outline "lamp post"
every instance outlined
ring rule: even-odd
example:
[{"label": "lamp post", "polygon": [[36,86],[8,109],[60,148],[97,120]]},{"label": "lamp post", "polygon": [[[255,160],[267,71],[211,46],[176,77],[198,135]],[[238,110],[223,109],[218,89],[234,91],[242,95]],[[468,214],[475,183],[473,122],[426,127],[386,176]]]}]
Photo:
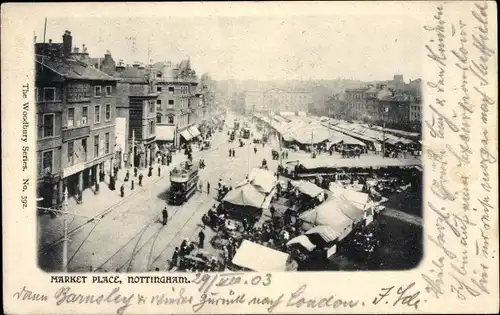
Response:
[{"label": "lamp post", "polygon": [[65,189],[64,193],[63,210],[63,230],[64,234],[63,239],[62,268],[63,272],[67,272],[68,258],[68,225],[67,221],[68,199],[68,191],[66,186]]},{"label": "lamp post", "polygon": [[386,124],[387,114],[389,109],[386,105],[384,108],[383,123],[383,135],[382,150],[383,158],[385,158],[386,146],[386,128]]}]

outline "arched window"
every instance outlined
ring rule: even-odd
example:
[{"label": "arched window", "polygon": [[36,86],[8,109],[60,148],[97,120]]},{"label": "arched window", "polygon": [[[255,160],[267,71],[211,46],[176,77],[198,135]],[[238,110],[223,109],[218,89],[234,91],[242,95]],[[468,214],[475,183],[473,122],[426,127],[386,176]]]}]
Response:
[{"label": "arched window", "polygon": [[158,124],[159,123],[160,124],[162,119],[162,115],[161,114],[157,114],[156,120]]},{"label": "arched window", "polygon": [[174,124],[174,115],[170,115],[166,117],[168,117],[168,124]]}]

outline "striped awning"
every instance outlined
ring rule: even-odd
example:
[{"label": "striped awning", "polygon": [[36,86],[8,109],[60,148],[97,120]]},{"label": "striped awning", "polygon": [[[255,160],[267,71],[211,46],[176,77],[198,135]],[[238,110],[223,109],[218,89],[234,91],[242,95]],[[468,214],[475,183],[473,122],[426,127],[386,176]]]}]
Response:
[{"label": "striped awning", "polygon": [[187,141],[188,141],[192,139],[192,135],[191,134],[188,130],[189,129],[187,129],[183,131],[179,134]]},{"label": "striped awning", "polygon": [[192,134],[193,138],[196,137],[200,136],[201,134],[197,127],[195,126],[193,126],[189,128],[189,132]]}]

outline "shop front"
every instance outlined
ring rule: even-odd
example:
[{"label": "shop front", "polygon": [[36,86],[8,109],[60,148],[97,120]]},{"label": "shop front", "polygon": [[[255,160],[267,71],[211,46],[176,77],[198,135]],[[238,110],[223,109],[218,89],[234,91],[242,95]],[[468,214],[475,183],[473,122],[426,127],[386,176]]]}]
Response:
[{"label": "shop front", "polygon": [[187,144],[189,144],[192,139],[193,138],[191,133],[190,133],[188,129],[186,129],[180,132],[180,147],[182,147],[186,145]]}]

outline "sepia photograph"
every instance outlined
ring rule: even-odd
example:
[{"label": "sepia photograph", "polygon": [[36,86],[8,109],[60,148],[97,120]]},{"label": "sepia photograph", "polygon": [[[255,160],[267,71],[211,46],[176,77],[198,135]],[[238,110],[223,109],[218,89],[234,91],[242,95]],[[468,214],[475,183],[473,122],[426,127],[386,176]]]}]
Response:
[{"label": "sepia photograph", "polygon": [[[421,130],[422,121],[421,30],[416,22],[388,16],[365,21],[358,16],[320,15],[295,17],[133,18],[40,18],[34,36],[36,122],[38,265],[47,272],[248,271],[318,271],[405,270],[417,266],[423,256]],[[273,31],[262,36],[262,29]]]},{"label": "sepia photograph", "polygon": [[494,1],[276,1],[220,2],[192,1],[161,3],[10,3],[1,5],[2,69],[2,211],[4,312],[8,314],[376,314],[441,314],[499,313],[498,204],[497,17]]}]

